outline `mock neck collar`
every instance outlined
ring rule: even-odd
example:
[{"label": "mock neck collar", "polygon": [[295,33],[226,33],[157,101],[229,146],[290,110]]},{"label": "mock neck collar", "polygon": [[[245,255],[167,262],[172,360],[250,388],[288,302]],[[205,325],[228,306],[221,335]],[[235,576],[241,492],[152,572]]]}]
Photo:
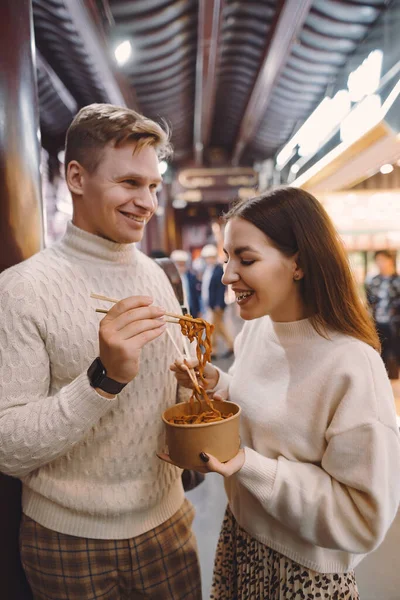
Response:
[{"label": "mock neck collar", "polygon": [[[320,334],[315,330],[309,318],[307,318],[292,322],[276,322],[270,319],[272,334],[281,344],[299,342],[306,340],[321,338]],[[332,338],[332,331],[328,331],[329,338]]]},{"label": "mock neck collar", "polygon": [[111,241],[85,231],[77,227],[70,221],[68,221],[66,232],[60,243],[61,247],[69,253],[79,257],[93,260],[97,259],[107,262],[119,264],[133,264],[135,256],[135,244],[122,244]]}]

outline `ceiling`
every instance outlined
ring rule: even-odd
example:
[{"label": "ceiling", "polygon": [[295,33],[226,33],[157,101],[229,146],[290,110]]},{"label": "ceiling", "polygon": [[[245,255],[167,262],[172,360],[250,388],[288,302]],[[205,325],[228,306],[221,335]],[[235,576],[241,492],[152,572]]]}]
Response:
[{"label": "ceiling", "polygon": [[[79,108],[94,101],[128,105],[157,120],[164,119],[171,125],[175,165],[248,165],[273,157],[311,113],[334,83],[337,73],[387,5],[389,0],[33,0],[40,114],[43,145],[53,156],[62,148],[66,129]],[[113,47],[122,40],[130,40],[134,51],[132,60],[119,69],[113,59]]]}]

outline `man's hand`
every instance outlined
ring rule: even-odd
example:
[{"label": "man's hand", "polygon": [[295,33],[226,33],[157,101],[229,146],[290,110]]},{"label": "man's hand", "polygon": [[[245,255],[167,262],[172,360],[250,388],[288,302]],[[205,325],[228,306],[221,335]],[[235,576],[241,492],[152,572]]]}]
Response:
[{"label": "man's hand", "polygon": [[[186,367],[194,368],[197,375],[198,359],[184,359],[179,358],[169,367],[174,373],[179,385],[192,389],[194,386]],[[212,389],[217,385],[219,378],[219,372],[211,363],[206,363],[204,371],[204,376],[206,381],[204,387],[206,389]],[[198,379],[198,380],[200,384],[200,379]]]},{"label": "man's hand", "polygon": [[166,324],[160,319],[166,311],[160,307],[152,306],[153,298],[145,296],[131,296],[115,304],[100,323],[99,334],[100,358],[107,371],[108,377],[122,383],[128,383],[137,376],[139,370],[141,350],[146,344],[160,336],[165,330]]}]

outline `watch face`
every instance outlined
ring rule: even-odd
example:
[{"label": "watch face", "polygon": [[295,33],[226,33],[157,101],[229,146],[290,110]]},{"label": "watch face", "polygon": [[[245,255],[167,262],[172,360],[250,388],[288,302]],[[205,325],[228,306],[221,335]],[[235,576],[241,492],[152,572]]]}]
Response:
[{"label": "watch face", "polygon": [[89,368],[88,374],[92,387],[99,387],[102,381],[106,376],[106,370],[102,364],[99,358],[96,358],[95,360]]}]

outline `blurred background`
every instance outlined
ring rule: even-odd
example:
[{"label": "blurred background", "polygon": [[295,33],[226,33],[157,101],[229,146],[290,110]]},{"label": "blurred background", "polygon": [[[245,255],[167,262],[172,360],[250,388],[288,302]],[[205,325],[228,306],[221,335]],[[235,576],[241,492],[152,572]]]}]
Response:
[{"label": "blurred background", "polygon": [[[155,120],[169,123],[175,153],[170,161],[159,164],[164,178],[156,214],[147,227],[141,250],[152,256],[170,256],[172,251],[181,249],[181,274],[190,271],[197,279],[200,315],[205,308],[201,303],[201,279],[207,265],[203,247],[213,245],[221,259],[223,228],[221,216],[234,198],[246,198],[286,183],[313,192],[330,213],[348,253],[362,298],[369,302],[375,317],[385,308],[400,323],[400,300],[396,264],[400,238],[400,0],[17,0],[1,0],[0,7],[0,271],[26,258],[62,237],[73,208],[63,175],[65,131],[80,108],[94,102],[108,102],[133,108]],[[400,598],[400,564],[397,554],[400,526],[396,523],[386,543],[359,568],[361,597],[366,600],[394,600]],[[192,494],[198,510],[197,522],[204,572],[205,591],[209,588],[210,566],[224,504],[220,483],[212,476]],[[233,300],[226,290],[224,322],[233,338],[241,326]],[[223,338],[215,341],[220,366],[230,367],[230,342]],[[390,374],[400,415],[400,389],[397,363]],[[390,282],[395,297],[393,306],[386,297]]]}]

